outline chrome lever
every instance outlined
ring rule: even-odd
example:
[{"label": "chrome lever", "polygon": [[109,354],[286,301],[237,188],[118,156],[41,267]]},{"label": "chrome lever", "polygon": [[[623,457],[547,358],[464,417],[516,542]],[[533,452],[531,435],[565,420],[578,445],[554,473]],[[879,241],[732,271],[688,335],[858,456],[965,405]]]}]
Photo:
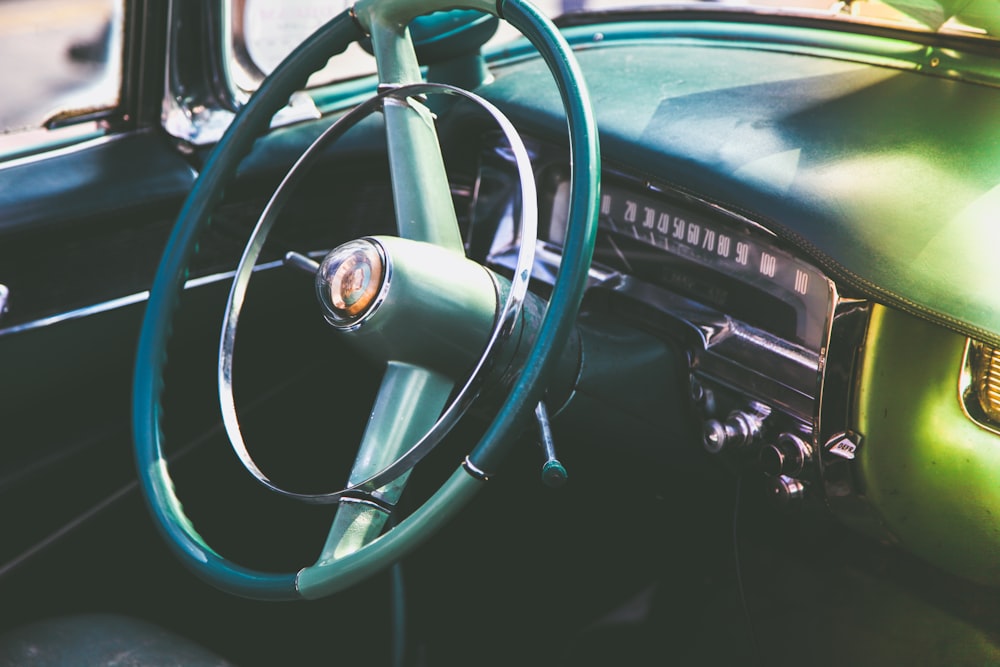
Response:
[{"label": "chrome lever", "polygon": [[321,264],[307,256],[297,252],[288,251],[283,259],[284,265],[308,273],[315,275]]},{"label": "chrome lever", "polygon": [[541,444],[546,460],[542,467],[542,480],[545,485],[554,488],[560,487],[566,483],[568,476],[566,469],[557,458],[546,406],[541,400],[536,406],[535,415],[539,428]]}]

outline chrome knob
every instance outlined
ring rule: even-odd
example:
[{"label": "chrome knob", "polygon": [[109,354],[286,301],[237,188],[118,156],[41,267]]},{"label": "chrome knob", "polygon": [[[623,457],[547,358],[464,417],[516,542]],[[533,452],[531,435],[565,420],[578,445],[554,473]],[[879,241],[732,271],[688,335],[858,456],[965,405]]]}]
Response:
[{"label": "chrome knob", "polygon": [[764,420],[771,411],[764,405],[754,405],[751,412],[738,410],[731,413],[724,422],[714,419],[707,420],[703,429],[703,447],[710,453],[716,454],[729,447],[743,447],[751,444],[757,440],[762,430]]},{"label": "chrome knob", "polygon": [[723,423],[715,419],[710,419],[705,423],[703,431],[703,446],[709,453],[716,454],[722,451],[728,443],[732,437]]},{"label": "chrome knob", "polygon": [[762,447],[759,456],[759,461],[764,474],[774,477],[785,475],[797,475],[802,472],[806,464],[810,460],[812,449],[806,442],[796,435],[788,433],[781,433],[775,443]]},{"label": "chrome knob", "polygon": [[783,504],[787,504],[801,500],[804,496],[805,492],[805,488],[802,482],[794,478],[783,475],[776,477],[770,478],[768,482],[768,495],[778,502]]}]

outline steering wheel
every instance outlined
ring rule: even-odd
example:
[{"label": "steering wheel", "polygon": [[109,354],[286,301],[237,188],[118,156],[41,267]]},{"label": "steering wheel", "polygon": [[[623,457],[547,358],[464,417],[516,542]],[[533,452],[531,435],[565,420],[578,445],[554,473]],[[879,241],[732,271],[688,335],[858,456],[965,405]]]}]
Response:
[{"label": "steering wheel", "polygon": [[[237,116],[214,150],[182,208],[158,267],[142,326],[133,381],[133,436],[141,489],[157,525],[177,555],[196,574],[222,590],[245,597],[268,600],[316,598],[339,591],[398,561],[457,513],[484,484],[539,401],[573,328],[586,283],[596,232],[599,167],[597,132],[584,82],[569,47],[553,25],[526,0],[522,0],[362,0],[315,32],[277,67]],[[241,161],[294,92],[303,88],[309,76],[352,42],[370,37],[380,80],[379,106],[384,118],[399,237],[361,238],[331,251],[317,273],[317,285],[326,320],[343,335],[386,363],[387,368],[346,490],[325,497],[340,503],[324,548],[316,562],[293,573],[259,572],[237,564],[213,550],[193,527],[176,495],[161,446],[161,391],[171,324],[199,237]],[[425,431],[433,431],[458,380],[448,351],[433,339],[443,337],[471,346],[485,347],[511,309],[502,302],[507,289],[491,272],[465,258],[432,117],[420,102],[421,76],[407,26],[414,18],[431,12],[459,8],[493,13],[519,29],[540,52],[557,82],[568,120],[572,166],[570,214],[561,268],[533,342],[498,413],[468,457],[425,503],[389,530],[381,531],[413,463],[404,460]],[[419,335],[412,325],[415,316],[440,329],[436,335]]]}]

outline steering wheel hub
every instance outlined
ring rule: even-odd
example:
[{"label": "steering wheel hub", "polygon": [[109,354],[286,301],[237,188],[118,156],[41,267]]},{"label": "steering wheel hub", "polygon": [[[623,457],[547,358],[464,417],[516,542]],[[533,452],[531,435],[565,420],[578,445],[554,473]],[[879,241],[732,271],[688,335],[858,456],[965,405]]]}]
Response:
[{"label": "steering wheel hub", "polygon": [[332,326],[342,329],[352,329],[361,325],[366,317],[377,309],[384,299],[389,283],[389,268],[384,251],[376,241],[369,239],[359,239],[343,244],[329,253],[321,264],[316,276],[316,289],[326,319]]}]

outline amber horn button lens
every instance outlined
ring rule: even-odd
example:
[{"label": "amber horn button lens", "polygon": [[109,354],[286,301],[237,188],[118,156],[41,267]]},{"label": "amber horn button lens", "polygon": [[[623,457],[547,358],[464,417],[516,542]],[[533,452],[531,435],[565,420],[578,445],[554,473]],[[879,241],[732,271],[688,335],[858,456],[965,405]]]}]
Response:
[{"label": "amber horn button lens", "polygon": [[351,325],[359,321],[371,310],[381,292],[385,274],[383,253],[375,243],[364,239],[349,242],[331,251],[323,261],[317,274],[317,291],[328,321],[337,326]]}]

